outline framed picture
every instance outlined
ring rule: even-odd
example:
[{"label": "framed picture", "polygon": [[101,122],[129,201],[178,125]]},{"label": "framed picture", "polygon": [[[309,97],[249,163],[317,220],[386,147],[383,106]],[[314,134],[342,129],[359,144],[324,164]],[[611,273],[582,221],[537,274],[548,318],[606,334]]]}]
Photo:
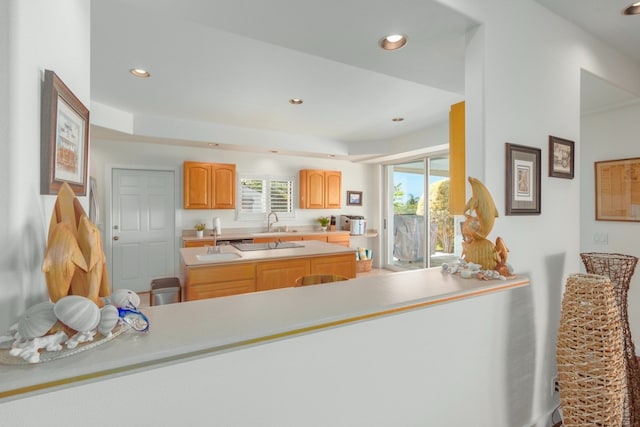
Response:
[{"label": "framed picture", "polygon": [[574,160],[575,156],[574,151],[574,142],[572,141],[549,135],[549,176],[552,177],[572,179],[574,178]]},{"label": "framed picture", "polygon": [[347,191],[347,205],[353,205],[362,206],[362,192],[354,191]]},{"label": "framed picture", "polygon": [[595,162],[595,184],[596,220],[607,221],[640,221],[640,158],[625,159]]},{"label": "framed picture", "polygon": [[527,215],[540,214],[541,210],[541,149],[506,143],[506,204],[505,215]]},{"label": "framed picture", "polygon": [[86,195],[87,187],[87,175],[89,111],[52,70],[45,70],[44,83],[42,88],[41,143],[41,194],[57,194],[63,182],[67,182],[77,195]]}]

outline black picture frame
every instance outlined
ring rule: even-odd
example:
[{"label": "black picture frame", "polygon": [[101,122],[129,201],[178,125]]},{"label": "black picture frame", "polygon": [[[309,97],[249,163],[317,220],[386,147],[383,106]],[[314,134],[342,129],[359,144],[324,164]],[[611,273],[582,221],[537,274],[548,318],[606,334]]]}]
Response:
[{"label": "black picture frame", "polygon": [[46,195],[57,194],[62,184],[67,182],[76,195],[84,196],[87,194],[87,175],[89,128],[89,111],[55,73],[50,70],[45,70],[42,88],[41,123],[41,194]]},{"label": "black picture frame", "polygon": [[549,135],[549,176],[558,178],[573,179],[574,175],[575,149],[575,142],[569,140]]},{"label": "black picture frame", "polygon": [[362,206],[362,195],[363,193],[359,191],[347,191],[347,205],[349,205]]},{"label": "black picture frame", "polygon": [[538,148],[506,143],[506,202],[505,215],[533,215],[540,214],[541,210],[541,149]]}]

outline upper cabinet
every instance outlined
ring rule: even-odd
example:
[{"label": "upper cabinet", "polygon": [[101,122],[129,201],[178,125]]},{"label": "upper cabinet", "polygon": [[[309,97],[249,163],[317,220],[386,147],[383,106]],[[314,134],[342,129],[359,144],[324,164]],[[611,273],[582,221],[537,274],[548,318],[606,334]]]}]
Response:
[{"label": "upper cabinet", "polygon": [[235,186],[236,166],[233,164],[226,164],[195,162],[188,161],[184,163],[184,209],[235,209]]},{"label": "upper cabinet", "polygon": [[300,192],[300,208],[305,209],[336,209],[341,208],[341,171],[311,170],[301,170],[299,182]]}]

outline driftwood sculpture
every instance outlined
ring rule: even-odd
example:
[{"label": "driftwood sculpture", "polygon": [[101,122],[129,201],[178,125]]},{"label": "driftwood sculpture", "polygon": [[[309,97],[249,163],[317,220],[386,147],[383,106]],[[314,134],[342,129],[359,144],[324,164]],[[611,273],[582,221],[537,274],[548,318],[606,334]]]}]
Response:
[{"label": "driftwood sculpture", "polygon": [[65,183],[60,188],[51,218],[47,246],[42,267],[46,280],[49,296],[53,303],[68,295],[77,295],[85,297],[91,300],[101,308],[104,304],[102,297],[109,296],[110,290],[106,266],[106,258],[103,251],[100,233],[96,226],[90,221],[69,185]]},{"label": "driftwood sculpture", "polygon": [[493,228],[495,220],[499,215],[492,196],[482,182],[475,178],[469,177],[468,180],[472,189],[472,196],[468,201],[465,207],[465,220],[461,227],[463,237],[462,250],[462,257],[468,262],[481,265],[484,270],[496,270],[505,277],[510,275],[509,269],[507,265],[507,258],[508,250],[502,238],[498,237],[495,244],[486,238]]}]

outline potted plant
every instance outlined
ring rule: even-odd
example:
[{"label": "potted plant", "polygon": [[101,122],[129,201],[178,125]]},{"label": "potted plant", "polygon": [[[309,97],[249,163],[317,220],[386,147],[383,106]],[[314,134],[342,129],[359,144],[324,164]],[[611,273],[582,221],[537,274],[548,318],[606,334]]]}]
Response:
[{"label": "potted plant", "polygon": [[203,236],[204,231],[206,227],[204,223],[197,223],[194,227],[196,231],[196,235],[198,238],[202,238]]},{"label": "potted plant", "polygon": [[328,217],[322,216],[317,219],[318,222],[320,223],[322,231],[326,231],[327,227],[328,226],[330,222],[330,218]]}]

